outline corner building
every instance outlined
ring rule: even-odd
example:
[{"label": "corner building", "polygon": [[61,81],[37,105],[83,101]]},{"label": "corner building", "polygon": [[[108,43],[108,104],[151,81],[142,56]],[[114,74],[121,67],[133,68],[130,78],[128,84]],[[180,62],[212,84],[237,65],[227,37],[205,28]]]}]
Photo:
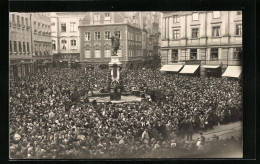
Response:
[{"label": "corner building", "polygon": [[78,28],[79,22],[79,20],[83,18],[85,16],[86,12],[57,12],[55,13],[51,13],[51,24],[52,40],[52,44],[53,60],[56,66],[61,67],[73,67],[73,65],[79,63],[80,57],[80,36]]},{"label": "corner building", "polygon": [[10,12],[9,15],[9,75],[10,79],[13,79],[20,78],[27,75],[31,74],[33,71],[32,51],[31,38],[30,14],[28,13]]},{"label": "corner building", "polygon": [[[162,28],[161,53],[162,58],[161,63],[162,65],[195,61],[199,61],[201,65],[221,65],[224,70],[228,66],[241,66],[242,64],[242,19],[242,11],[183,11],[181,12],[163,12]],[[205,70],[201,68],[201,74],[204,74]]]}]

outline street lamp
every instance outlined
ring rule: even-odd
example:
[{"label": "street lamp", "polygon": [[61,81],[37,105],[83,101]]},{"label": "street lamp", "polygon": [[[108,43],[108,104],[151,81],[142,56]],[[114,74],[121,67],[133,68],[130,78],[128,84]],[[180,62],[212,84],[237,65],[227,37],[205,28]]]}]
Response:
[{"label": "street lamp", "polygon": [[228,66],[228,55],[229,49],[227,49],[227,68]]}]

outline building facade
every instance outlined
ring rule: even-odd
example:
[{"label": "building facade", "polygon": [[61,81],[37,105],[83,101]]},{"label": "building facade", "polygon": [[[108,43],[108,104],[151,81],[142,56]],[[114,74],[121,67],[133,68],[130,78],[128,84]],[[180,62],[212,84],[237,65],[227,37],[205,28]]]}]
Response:
[{"label": "building facade", "polygon": [[9,15],[9,71],[10,79],[15,79],[19,77],[20,78],[24,76],[33,72],[32,50],[31,39],[31,31],[30,18],[30,14],[26,13],[10,12]]},{"label": "building facade", "polygon": [[201,65],[222,65],[224,68],[230,65],[242,65],[242,11],[183,11],[181,12],[163,12],[161,42],[161,59],[162,65],[173,63],[177,63],[194,60],[200,61]]},{"label": "building facade", "polygon": [[52,64],[53,58],[51,47],[52,40],[51,37],[51,23],[50,14],[48,13],[34,13],[30,14],[30,15],[32,43],[32,57],[34,64],[34,69],[36,70],[40,69],[41,70],[50,68]]},{"label": "building facade", "polygon": [[79,62],[80,58],[80,36],[78,28],[79,22],[79,20],[83,18],[84,17],[86,13],[84,12],[59,12],[55,13],[51,13],[51,21],[52,43],[52,49],[54,62],[58,65],[62,66],[69,67],[74,64]]},{"label": "building facade", "polygon": [[[98,67],[103,64],[107,65],[110,60],[112,50],[110,37],[118,33],[120,38],[120,47],[118,51],[118,56],[120,57],[120,61],[123,63],[123,67],[128,67],[141,66],[144,64],[147,57],[153,55],[153,52],[150,53],[149,51],[153,51],[154,42],[148,42],[148,38],[154,32],[159,33],[154,29],[150,29],[153,27],[151,24],[155,26],[159,26],[158,22],[150,21],[146,16],[152,13],[147,14],[140,12],[88,12],[85,17],[81,20],[79,24],[80,40],[80,62],[84,67],[90,65]],[[150,48],[147,44],[148,43],[151,45]]]}]

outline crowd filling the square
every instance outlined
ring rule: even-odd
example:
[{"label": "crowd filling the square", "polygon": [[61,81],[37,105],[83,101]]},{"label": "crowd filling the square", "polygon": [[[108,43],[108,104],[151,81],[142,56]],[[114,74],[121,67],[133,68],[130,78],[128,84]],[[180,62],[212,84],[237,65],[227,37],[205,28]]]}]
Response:
[{"label": "crowd filling the square", "polygon": [[[187,157],[193,154],[203,154],[225,150],[229,151],[242,147],[242,137],[233,137],[226,139],[220,139],[219,135],[208,139],[201,133],[218,125],[223,125],[233,122],[242,121],[242,86],[240,80],[209,77],[197,77],[174,74],[163,74],[157,69],[122,69],[120,77],[123,85],[123,92],[129,93],[136,87],[141,93],[143,101],[130,103],[92,102],[88,101],[88,93],[97,90],[109,91],[107,87],[110,71],[106,69],[100,69],[85,73],[83,69],[53,68],[49,71],[38,73],[10,82],[9,104],[10,122],[10,159],[17,159],[77,159],[82,158],[87,159],[92,158],[170,158]],[[154,101],[150,91],[156,91],[166,98]],[[201,132],[200,137],[195,139],[192,134]]]}]

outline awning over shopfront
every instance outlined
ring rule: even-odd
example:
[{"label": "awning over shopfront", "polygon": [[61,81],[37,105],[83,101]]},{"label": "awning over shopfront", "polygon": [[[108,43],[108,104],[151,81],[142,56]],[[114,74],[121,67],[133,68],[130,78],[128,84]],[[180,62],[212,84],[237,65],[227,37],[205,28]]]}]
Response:
[{"label": "awning over shopfront", "polygon": [[205,65],[201,67],[206,68],[210,68],[215,69],[220,67],[220,65]]},{"label": "awning over shopfront", "polygon": [[180,72],[180,73],[187,74],[194,74],[196,71],[200,66],[201,65],[185,65],[184,67]]},{"label": "awning over shopfront", "polygon": [[162,71],[176,72],[179,72],[180,70],[183,66],[184,65],[165,65],[159,70]]},{"label": "awning over shopfront", "polygon": [[240,66],[228,66],[226,70],[222,75],[222,77],[230,77],[239,78],[242,72],[242,67]]}]

